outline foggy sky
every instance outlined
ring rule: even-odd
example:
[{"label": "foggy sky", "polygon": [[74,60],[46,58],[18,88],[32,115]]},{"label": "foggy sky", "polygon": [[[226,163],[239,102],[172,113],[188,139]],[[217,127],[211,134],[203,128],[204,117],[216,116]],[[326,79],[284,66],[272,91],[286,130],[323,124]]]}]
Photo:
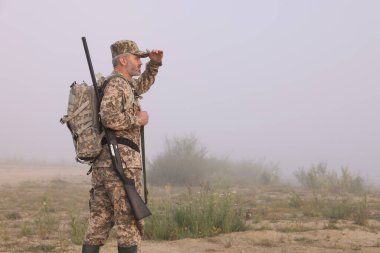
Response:
[{"label": "foggy sky", "polygon": [[81,40],[86,35],[95,71],[108,75],[112,70],[110,44],[119,39],[134,39],[141,49],[164,49],[164,60],[154,85],[141,102],[144,109],[150,113],[150,121],[146,129],[147,156],[151,159],[162,151],[165,137],[194,134],[208,150],[209,154],[237,159],[264,160],[277,163],[284,172],[325,161],[334,170],[346,165],[368,178],[379,178],[380,122],[380,86],[380,1],[358,0],[313,0],[211,1],[72,1],[12,1],[0,0],[0,29],[1,33],[0,62],[0,108],[2,128],[0,150],[1,157],[18,156],[56,161],[74,159],[74,149],[68,129],[57,121],[66,114],[69,86],[74,80],[91,82]]}]

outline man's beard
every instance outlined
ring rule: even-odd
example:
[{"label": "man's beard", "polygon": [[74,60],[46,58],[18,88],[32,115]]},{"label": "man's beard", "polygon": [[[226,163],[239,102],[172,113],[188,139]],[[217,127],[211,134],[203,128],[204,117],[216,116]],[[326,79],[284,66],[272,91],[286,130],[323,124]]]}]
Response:
[{"label": "man's beard", "polygon": [[133,70],[132,68],[128,70],[129,75],[132,76],[139,76],[141,73],[141,69],[134,68]]}]

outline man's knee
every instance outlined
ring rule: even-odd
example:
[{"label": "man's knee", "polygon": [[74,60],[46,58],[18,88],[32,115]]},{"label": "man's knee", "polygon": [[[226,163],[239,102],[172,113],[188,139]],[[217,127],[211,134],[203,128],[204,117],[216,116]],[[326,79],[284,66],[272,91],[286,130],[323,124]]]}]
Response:
[{"label": "man's knee", "polygon": [[137,245],[141,242],[141,237],[142,235],[133,216],[123,216],[119,221],[117,227],[117,237],[118,245],[122,247],[129,247]]},{"label": "man's knee", "polygon": [[110,231],[113,226],[113,220],[109,219],[90,219],[90,220],[85,237],[84,242],[84,244],[93,245],[98,245],[102,246],[105,242],[109,236]]}]

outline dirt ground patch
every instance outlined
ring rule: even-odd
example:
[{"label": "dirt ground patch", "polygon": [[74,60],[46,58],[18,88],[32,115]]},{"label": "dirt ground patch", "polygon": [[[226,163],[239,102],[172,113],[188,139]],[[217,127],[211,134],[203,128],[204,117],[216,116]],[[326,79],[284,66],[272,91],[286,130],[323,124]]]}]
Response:
[{"label": "dirt ground patch", "polygon": [[[230,253],[249,253],[253,252],[262,253],[338,253],[362,252],[365,253],[376,253],[380,252],[380,234],[366,231],[352,231],[348,230],[336,231],[320,230],[322,231],[314,231],[299,233],[282,233],[274,231],[250,231],[219,235],[215,237],[198,239],[185,239],[173,241],[143,241],[141,247],[141,252],[150,253],[164,253],[168,252],[175,253],[211,252]],[[115,241],[110,241],[103,247],[103,252],[117,252]],[[79,252],[81,247],[77,247],[70,252]]]}]

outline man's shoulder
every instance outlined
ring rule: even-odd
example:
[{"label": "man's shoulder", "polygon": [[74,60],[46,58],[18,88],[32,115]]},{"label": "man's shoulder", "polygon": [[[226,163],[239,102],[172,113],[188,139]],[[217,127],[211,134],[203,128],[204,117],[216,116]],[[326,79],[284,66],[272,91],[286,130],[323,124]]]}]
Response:
[{"label": "man's shoulder", "polygon": [[107,77],[108,82],[106,83],[104,94],[119,94],[124,93],[122,94],[129,93],[133,93],[133,87],[135,80],[132,80],[134,79],[128,81],[125,77],[119,74],[111,74],[111,75]]},{"label": "man's shoulder", "polygon": [[108,76],[107,75],[106,82],[106,87],[109,86],[117,88],[121,88],[125,86],[127,84],[127,80],[121,75],[119,74],[112,74]]},{"label": "man's shoulder", "polygon": [[125,82],[126,84],[127,80],[122,75],[118,73],[113,72],[106,78],[108,81],[109,82]]}]

